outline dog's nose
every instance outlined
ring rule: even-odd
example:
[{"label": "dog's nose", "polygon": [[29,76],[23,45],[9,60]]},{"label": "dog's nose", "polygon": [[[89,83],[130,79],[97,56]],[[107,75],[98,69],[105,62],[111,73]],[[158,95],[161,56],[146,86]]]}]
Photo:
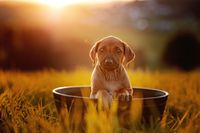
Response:
[{"label": "dog's nose", "polygon": [[113,63],[114,63],[112,58],[109,58],[105,59],[105,64],[108,65],[113,65]]}]

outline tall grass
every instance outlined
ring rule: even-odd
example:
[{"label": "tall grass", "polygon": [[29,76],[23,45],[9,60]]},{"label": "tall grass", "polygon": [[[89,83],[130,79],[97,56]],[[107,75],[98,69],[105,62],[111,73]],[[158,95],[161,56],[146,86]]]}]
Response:
[{"label": "tall grass", "polygon": [[[55,106],[52,91],[55,87],[77,85],[90,85],[90,80],[91,70],[85,69],[79,69],[71,72],[62,71],[48,70],[33,72],[7,71],[0,71],[0,132],[31,132],[35,133],[42,132],[78,132],[79,130],[70,126],[69,121],[66,117],[65,122],[61,122]],[[146,71],[138,70],[134,71],[130,70],[128,72],[133,86],[139,86],[162,89],[169,92],[169,97],[164,117],[160,123],[153,124],[148,128],[142,125],[138,126],[134,126],[130,129],[121,128],[114,108],[109,114],[103,112],[95,112],[95,107],[90,105],[86,117],[86,126],[84,130],[89,133],[99,132],[106,133],[114,132],[118,133],[125,132],[129,133],[134,132],[175,132],[186,133],[191,132],[196,133],[200,132],[200,104],[199,100],[200,88],[200,71],[195,71],[186,73],[175,71],[166,71],[162,72],[156,71],[152,72],[147,70]]]}]

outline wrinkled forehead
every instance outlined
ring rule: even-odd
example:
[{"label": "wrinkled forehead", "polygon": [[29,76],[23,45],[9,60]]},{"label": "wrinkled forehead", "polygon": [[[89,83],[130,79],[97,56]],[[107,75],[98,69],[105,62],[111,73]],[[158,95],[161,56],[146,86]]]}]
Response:
[{"label": "wrinkled forehead", "polygon": [[118,47],[122,49],[123,49],[123,45],[122,41],[116,38],[107,38],[105,39],[104,39],[100,42],[99,47],[100,48],[105,47],[109,48]]}]

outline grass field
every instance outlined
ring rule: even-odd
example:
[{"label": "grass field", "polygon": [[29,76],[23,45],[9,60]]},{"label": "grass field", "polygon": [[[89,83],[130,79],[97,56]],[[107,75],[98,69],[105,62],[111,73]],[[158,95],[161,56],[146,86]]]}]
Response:
[{"label": "grass field", "polygon": [[[52,93],[52,89],[59,86],[78,85],[90,85],[90,80],[91,70],[87,69],[78,69],[70,72],[62,71],[48,70],[33,72],[7,71],[0,71],[0,132],[26,132],[31,133],[46,132],[50,133],[53,132],[77,132],[72,130],[63,128],[58,117],[57,111],[55,107]],[[87,123],[86,132],[90,133],[98,131],[104,133],[116,132],[123,133],[140,132],[138,133],[149,132],[161,132],[166,133],[170,132],[189,133],[196,133],[200,132],[200,104],[199,100],[200,88],[200,71],[187,72],[187,73],[175,71],[147,71],[139,70],[133,71],[129,70],[129,75],[133,86],[139,86],[164,89],[170,93],[166,109],[162,122],[150,126],[149,128],[143,127],[131,130],[126,130],[120,127],[116,118],[110,117],[105,117],[105,115],[96,113],[91,111],[87,116]],[[88,120],[95,119],[98,122],[92,123]]]}]

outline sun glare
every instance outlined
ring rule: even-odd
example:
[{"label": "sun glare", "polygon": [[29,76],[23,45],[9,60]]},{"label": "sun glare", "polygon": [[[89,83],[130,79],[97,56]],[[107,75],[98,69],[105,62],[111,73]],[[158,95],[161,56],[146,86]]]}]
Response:
[{"label": "sun glare", "polygon": [[57,9],[61,8],[66,5],[74,3],[74,0],[39,0],[39,3],[45,4],[49,6]]},{"label": "sun glare", "polygon": [[74,4],[79,3],[91,3],[104,1],[106,0],[38,0],[39,3],[45,4],[55,8],[61,8],[66,5]]},{"label": "sun glare", "polygon": [[[51,6],[49,7],[57,8],[57,9],[61,8],[66,5],[74,4],[81,3],[89,3],[87,4],[92,3],[101,3],[115,1],[117,0],[38,0],[39,3],[45,4]],[[129,0],[125,0],[127,1]]]}]

